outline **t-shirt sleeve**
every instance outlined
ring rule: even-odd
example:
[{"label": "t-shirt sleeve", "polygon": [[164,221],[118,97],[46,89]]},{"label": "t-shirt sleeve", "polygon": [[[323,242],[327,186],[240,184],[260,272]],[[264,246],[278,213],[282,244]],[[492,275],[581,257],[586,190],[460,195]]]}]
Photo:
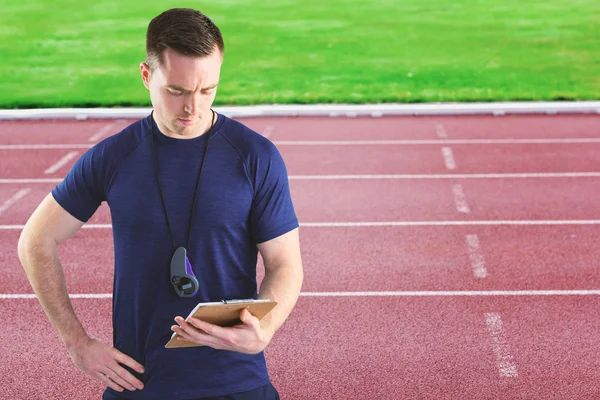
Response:
[{"label": "t-shirt sleeve", "polygon": [[104,180],[105,172],[104,174],[105,166],[103,160],[103,146],[99,144],[86,152],[78,159],[62,182],[57,185],[52,191],[53,197],[62,207],[74,217],[83,222],[87,222],[99,207],[102,201],[106,200]]},{"label": "t-shirt sleeve", "polygon": [[250,217],[250,221],[253,238],[256,244],[265,242],[282,235],[298,227],[299,223],[293,205],[289,186],[287,170],[283,160],[277,148],[271,144],[269,151],[260,155],[255,161],[254,177],[254,197]]}]

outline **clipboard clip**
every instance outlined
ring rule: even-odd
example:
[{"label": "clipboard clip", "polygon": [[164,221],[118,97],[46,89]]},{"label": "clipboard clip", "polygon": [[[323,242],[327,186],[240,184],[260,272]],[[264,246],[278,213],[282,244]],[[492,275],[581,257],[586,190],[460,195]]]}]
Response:
[{"label": "clipboard clip", "polygon": [[234,299],[226,300],[224,299],[220,301],[225,304],[235,304],[239,303],[250,302],[254,301],[254,299]]}]

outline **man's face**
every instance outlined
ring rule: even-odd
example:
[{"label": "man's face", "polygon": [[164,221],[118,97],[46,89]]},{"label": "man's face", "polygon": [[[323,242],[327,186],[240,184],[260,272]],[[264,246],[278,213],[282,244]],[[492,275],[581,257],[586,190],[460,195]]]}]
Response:
[{"label": "man's face", "polygon": [[164,61],[162,65],[157,65],[152,72],[146,63],[140,64],[141,74],[145,87],[149,89],[154,112],[154,117],[159,127],[164,134],[176,137],[195,137],[202,134],[210,127],[212,114],[210,108],[215,98],[220,75],[220,70],[222,63],[222,56],[219,50],[215,49],[211,55],[199,58],[194,58],[182,55],[168,48],[164,53]]}]

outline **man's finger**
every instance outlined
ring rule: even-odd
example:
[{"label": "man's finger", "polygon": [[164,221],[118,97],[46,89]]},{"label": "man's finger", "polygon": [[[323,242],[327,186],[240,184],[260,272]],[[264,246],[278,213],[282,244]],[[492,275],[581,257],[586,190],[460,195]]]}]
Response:
[{"label": "man's finger", "polygon": [[[214,336],[209,335],[202,331],[196,330],[190,332],[186,331],[179,326],[176,331],[180,337],[184,340],[191,342],[208,346],[215,348],[222,348],[222,344],[219,338]],[[193,329],[192,327],[187,329]]]},{"label": "man's finger", "polygon": [[202,331],[195,330],[191,333],[189,333],[182,328],[174,325],[174,331],[178,334],[181,339],[186,340],[190,342],[212,347],[216,349],[226,349],[227,347],[223,340],[218,337],[210,335]]},{"label": "man's finger", "polygon": [[177,328],[173,329],[178,335],[180,337],[184,339],[185,340],[191,340],[191,337],[183,328],[179,327],[175,327]]},{"label": "man's finger", "polygon": [[122,372],[117,369],[119,368],[124,369],[117,366],[110,367],[112,366],[107,366],[107,368],[104,372],[104,374],[117,384],[126,389],[132,391],[136,390],[136,386],[128,382],[124,378]]},{"label": "man's finger", "polygon": [[96,378],[103,382],[108,386],[114,390],[118,392],[123,392],[124,388],[117,384],[111,379],[107,376],[101,372],[97,372],[96,374]]},{"label": "man's finger", "polygon": [[[144,386],[142,382],[134,376],[128,371],[119,364],[115,363],[116,364],[107,366],[118,375],[118,377],[124,380],[128,386],[131,386],[130,390],[134,390],[137,389],[142,390]],[[117,382],[123,386],[121,382],[117,381]]]},{"label": "man's finger", "polygon": [[139,363],[132,358],[121,352],[116,349],[113,350],[116,352],[115,359],[116,361],[127,366],[140,373],[144,373],[144,367]]},{"label": "man's finger", "polygon": [[182,336],[197,333],[198,331],[191,323],[180,318],[176,318],[175,320],[179,325],[175,326],[173,330]]},{"label": "man's finger", "polygon": [[192,317],[188,322],[188,324],[202,331],[209,335],[220,337],[226,336],[226,330],[219,326],[200,320],[196,318]]},{"label": "man's finger", "polygon": [[245,308],[241,310],[240,315],[240,320],[245,323],[247,324],[251,324],[255,321],[253,320],[257,320],[256,317],[253,316],[247,308]]}]

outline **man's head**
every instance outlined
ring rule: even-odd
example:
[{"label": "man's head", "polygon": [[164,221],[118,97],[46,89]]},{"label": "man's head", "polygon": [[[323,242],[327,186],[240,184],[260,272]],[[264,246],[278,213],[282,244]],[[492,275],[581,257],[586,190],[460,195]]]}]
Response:
[{"label": "man's head", "polygon": [[149,89],[155,119],[162,132],[170,136],[183,137],[194,137],[203,133],[211,123],[211,115],[210,108],[214,100],[219,80],[224,48],[221,32],[210,19],[198,11],[190,9],[177,8],[168,10],[153,19],[149,24],[146,37],[146,61],[140,64],[141,74],[145,87]]}]

